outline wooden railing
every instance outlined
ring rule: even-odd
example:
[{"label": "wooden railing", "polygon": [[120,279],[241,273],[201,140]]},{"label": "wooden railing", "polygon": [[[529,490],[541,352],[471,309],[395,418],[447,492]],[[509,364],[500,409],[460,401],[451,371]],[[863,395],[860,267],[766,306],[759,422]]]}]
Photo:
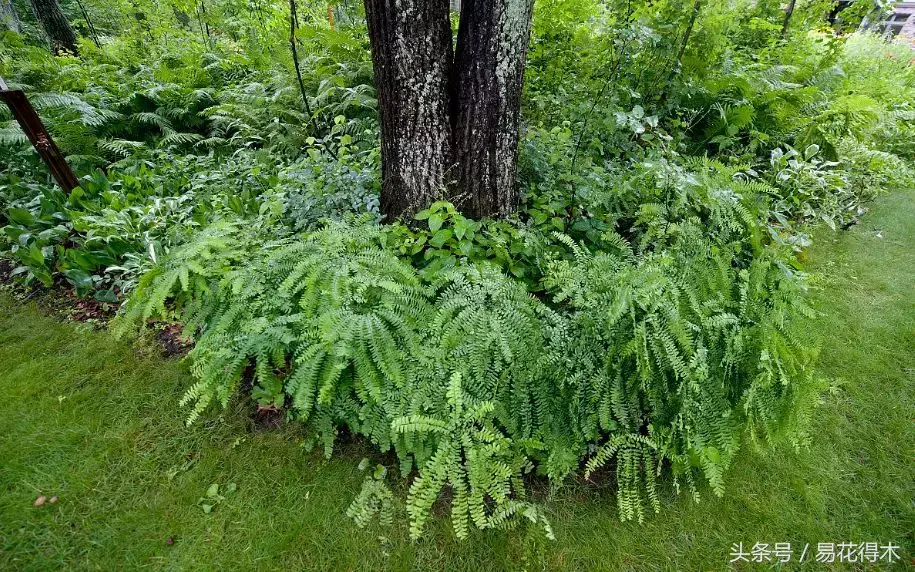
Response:
[{"label": "wooden railing", "polygon": [[0,77],[0,96],[6,104],[33,146],[49,169],[60,187],[67,193],[78,185],[78,181],[35,110],[24,93],[21,89],[9,89],[4,80]]}]

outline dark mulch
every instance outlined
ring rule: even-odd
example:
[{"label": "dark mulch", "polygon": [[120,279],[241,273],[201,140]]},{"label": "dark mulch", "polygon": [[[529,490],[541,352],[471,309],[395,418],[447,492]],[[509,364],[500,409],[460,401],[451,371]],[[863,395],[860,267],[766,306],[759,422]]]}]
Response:
[{"label": "dark mulch", "polygon": [[71,285],[64,280],[58,280],[49,288],[34,284],[25,286],[12,275],[13,267],[12,262],[0,258],[0,284],[10,290],[15,298],[21,301],[33,301],[44,311],[59,318],[89,323],[98,329],[102,328],[116,313],[119,304],[98,301],[92,298],[79,297]]},{"label": "dark mulch", "polygon": [[251,431],[256,433],[272,431],[281,428],[285,420],[285,411],[281,409],[273,407],[262,407],[256,405],[252,414],[251,420],[252,422]]},{"label": "dark mulch", "polygon": [[[14,267],[11,261],[0,258],[0,285],[9,290],[16,299],[23,302],[33,301],[45,312],[57,318],[88,323],[96,329],[103,329],[115,315],[120,303],[102,302],[90,297],[81,297],[77,295],[74,288],[64,279],[59,279],[49,288],[34,284],[26,286],[12,275]],[[149,325],[156,330],[156,339],[162,348],[163,357],[169,358],[185,356],[193,346],[193,342],[182,336],[183,328],[178,324],[155,323]]]},{"label": "dark mulch", "polygon": [[250,364],[243,370],[238,390],[238,393],[248,405],[243,405],[246,409],[250,407],[249,411],[250,423],[248,427],[249,432],[256,433],[267,432],[279,429],[282,427],[285,421],[285,412],[282,408],[278,408],[274,406],[262,407],[254,400],[249,398],[254,385],[254,379],[255,371],[253,365]]},{"label": "dark mulch", "polygon": [[12,264],[8,260],[0,259],[0,284],[8,284],[13,280],[11,275],[13,268]]},{"label": "dark mulch", "polygon": [[157,340],[162,347],[164,356],[169,358],[176,357],[184,357],[193,348],[193,342],[182,335],[184,329],[177,323],[158,328],[156,336]]}]

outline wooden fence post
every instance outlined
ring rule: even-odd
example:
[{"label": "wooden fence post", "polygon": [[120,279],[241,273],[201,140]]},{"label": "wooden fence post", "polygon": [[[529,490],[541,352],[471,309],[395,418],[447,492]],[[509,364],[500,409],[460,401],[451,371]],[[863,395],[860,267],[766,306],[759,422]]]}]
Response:
[{"label": "wooden fence post", "polygon": [[36,112],[24,93],[21,89],[9,89],[5,82],[0,77],[0,95],[25,133],[35,149],[48,167],[60,187],[67,194],[79,184],[75,176]]}]

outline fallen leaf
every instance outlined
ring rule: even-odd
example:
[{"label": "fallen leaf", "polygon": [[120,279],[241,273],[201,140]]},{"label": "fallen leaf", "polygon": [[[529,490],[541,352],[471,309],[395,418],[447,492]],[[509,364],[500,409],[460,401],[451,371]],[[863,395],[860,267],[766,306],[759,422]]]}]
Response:
[{"label": "fallen leaf", "polygon": [[33,505],[36,507],[40,507],[45,504],[45,503],[47,499],[45,496],[40,496],[34,501]]},{"label": "fallen leaf", "polygon": [[48,503],[53,504],[57,502],[58,498],[57,496],[53,496],[49,499]]}]

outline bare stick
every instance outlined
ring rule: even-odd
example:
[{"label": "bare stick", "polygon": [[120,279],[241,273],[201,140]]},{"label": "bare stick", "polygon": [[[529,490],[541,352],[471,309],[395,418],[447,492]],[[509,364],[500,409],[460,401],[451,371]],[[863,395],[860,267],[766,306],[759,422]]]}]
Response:
[{"label": "bare stick", "polygon": [[296,43],[295,35],[297,24],[297,12],[295,0],[290,0],[290,36],[289,38],[293,61],[299,87],[305,106],[306,113],[308,114],[316,135],[318,131],[318,126],[310,106],[300,67]]},{"label": "bare stick", "polygon": [[81,0],[76,0],[78,5],[80,8],[91,33],[93,38],[94,42],[98,48],[102,48],[101,47],[98,34],[96,29],[84,5]]}]

